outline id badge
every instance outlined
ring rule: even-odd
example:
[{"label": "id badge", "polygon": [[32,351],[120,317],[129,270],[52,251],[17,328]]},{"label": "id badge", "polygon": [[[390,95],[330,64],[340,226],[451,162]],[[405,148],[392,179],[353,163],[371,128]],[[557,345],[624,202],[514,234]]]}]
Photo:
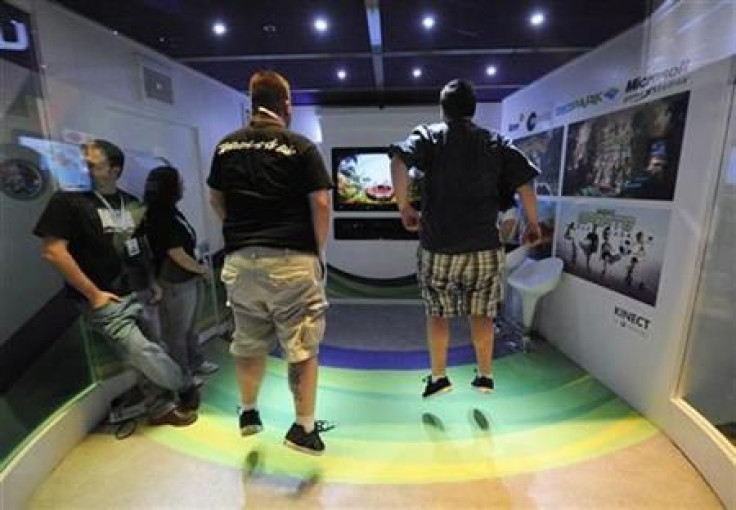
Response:
[{"label": "id badge", "polygon": [[126,252],[128,257],[135,257],[141,253],[139,242],[136,238],[132,238],[125,241],[125,246]]}]

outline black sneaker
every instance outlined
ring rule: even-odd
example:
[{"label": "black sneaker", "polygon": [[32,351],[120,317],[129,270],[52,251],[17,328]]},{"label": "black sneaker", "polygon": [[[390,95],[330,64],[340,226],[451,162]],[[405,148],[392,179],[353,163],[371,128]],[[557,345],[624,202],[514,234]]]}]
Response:
[{"label": "black sneaker", "polygon": [[471,382],[471,386],[476,390],[482,393],[489,393],[493,392],[494,388],[494,381],[492,377],[489,377],[476,375],[475,379]]},{"label": "black sneaker", "polygon": [[198,410],[201,402],[201,398],[200,394],[199,389],[196,385],[192,384],[188,389],[179,393],[179,407],[185,410],[190,411],[194,411]]},{"label": "black sneaker", "polygon": [[241,411],[239,415],[239,421],[241,436],[249,436],[257,433],[263,430],[263,425],[257,410],[253,409],[254,410]]},{"label": "black sneaker", "polygon": [[287,433],[284,440],[284,445],[301,452],[313,455],[320,455],[324,452],[325,446],[318,433],[325,430],[315,424],[315,429],[308,434],[301,425],[294,423]]},{"label": "black sneaker", "polygon": [[448,392],[452,390],[452,385],[448,378],[445,376],[433,381],[431,375],[424,378],[423,381],[427,384],[422,394],[422,398],[428,398],[439,394]]}]

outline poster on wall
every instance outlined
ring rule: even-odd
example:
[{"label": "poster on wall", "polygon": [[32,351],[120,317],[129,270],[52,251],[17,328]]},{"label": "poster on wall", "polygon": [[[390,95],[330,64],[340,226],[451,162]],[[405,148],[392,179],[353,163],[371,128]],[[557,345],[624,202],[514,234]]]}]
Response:
[{"label": "poster on wall", "polygon": [[536,191],[538,196],[557,196],[560,192],[560,170],[563,132],[563,128],[559,127],[543,132],[514,140],[514,145],[522,151],[535,165],[540,170],[540,174],[536,181]]},{"label": "poster on wall", "polygon": [[670,210],[617,206],[602,207],[598,204],[585,204],[563,203],[559,213],[560,221],[556,236],[556,256],[564,260],[564,271],[568,273],[650,305],[655,306],[664,256],[670,215]]},{"label": "poster on wall", "polygon": [[633,107],[569,125],[563,179],[563,195],[658,200],[672,200],[676,183],[690,92],[683,92]]}]

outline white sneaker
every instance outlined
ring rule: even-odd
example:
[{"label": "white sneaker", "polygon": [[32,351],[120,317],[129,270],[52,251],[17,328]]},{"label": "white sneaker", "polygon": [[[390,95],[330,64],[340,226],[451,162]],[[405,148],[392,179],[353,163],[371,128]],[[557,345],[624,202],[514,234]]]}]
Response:
[{"label": "white sneaker", "polygon": [[204,361],[194,372],[195,374],[204,375],[210,375],[216,372],[220,368],[218,364],[208,361]]}]

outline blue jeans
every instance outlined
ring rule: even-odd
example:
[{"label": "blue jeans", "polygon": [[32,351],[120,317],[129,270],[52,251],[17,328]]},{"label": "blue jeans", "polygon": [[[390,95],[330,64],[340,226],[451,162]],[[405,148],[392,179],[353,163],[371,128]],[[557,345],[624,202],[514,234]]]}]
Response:
[{"label": "blue jeans", "polygon": [[145,394],[149,417],[161,416],[176,406],[172,392],[180,392],[191,386],[191,379],[184,374],[177,364],[160,345],[149,340],[145,333],[147,326],[143,318],[143,307],[134,294],[123,296],[121,302],[110,301],[101,308],[93,310],[87,306],[84,310],[84,314],[87,326],[110,342],[115,351],[126,365],[136,370],[144,379],[141,388]]}]

